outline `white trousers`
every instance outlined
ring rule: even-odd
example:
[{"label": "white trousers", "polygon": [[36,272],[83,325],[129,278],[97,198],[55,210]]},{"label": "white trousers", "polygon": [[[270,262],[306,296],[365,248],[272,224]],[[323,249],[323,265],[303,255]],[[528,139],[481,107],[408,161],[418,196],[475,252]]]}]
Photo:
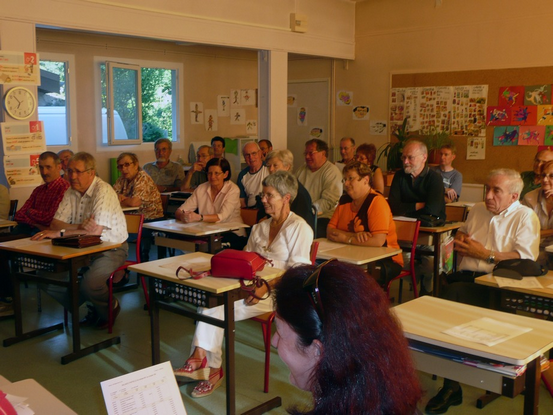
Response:
[{"label": "white trousers", "polygon": [[[222,366],[222,345],[224,338],[224,329],[202,322],[198,322],[192,343],[191,354],[195,347],[200,347],[207,351],[207,361],[210,368],[218,368]],[[273,303],[272,296],[267,299],[259,301],[257,304],[250,306],[245,305],[244,300],[239,300],[234,303],[234,311],[235,321],[239,321],[247,319],[269,312],[273,312]],[[219,307],[209,308],[200,307],[198,311],[202,314],[208,316],[224,321],[224,306],[217,306]]]}]

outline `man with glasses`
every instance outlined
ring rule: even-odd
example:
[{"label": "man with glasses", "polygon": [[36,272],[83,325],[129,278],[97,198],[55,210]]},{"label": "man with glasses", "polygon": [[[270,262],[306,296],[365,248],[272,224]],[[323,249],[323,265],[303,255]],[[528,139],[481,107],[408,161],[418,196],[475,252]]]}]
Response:
[{"label": "man with glasses", "polygon": [[206,164],[209,160],[213,158],[213,148],[207,145],[203,145],[198,148],[196,156],[197,160],[192,167],[187,173],[181,188],[182,191],[191,191],[196,188],[201,184],[207,182],[207,175],[205,169]]},{"label": "man with glasses", "polygon": [[[519,202],[519,197],[523,184],[519,173],[510,169],[498,169],[490,172],[486,180],[485,193],[485,201],[475,204],[469,213],[467,220],[459,229],[455,237],[455,250],[461,254],[461,261],[458,267],[459,271],[448,276],[448,286],[441,296],[446,299],[486,308],[490,300],[490,293],[488,287],[473,283],[475,278],[492,272],[495,265],[500,261],[517,258],[536,260],[539,252],[540,232],[540,224],[537,216],[532,210]],[[459,383],[445,378],[443,386],[436,396],[429,401],[425,409],[426,414],[441,414],[446,412],[449,406],[462,404],[462,390]]]},{"label": "man with glasses", "polygon": [[[96,176],[96,161],[90,153],[80,152],[73,156],[69,162],[67,172],[71,187],[65,194],[54,216],[49,230],[42,231],[34,235],[32,239],[38,240],[78,234],[101,235],[102,241],[121,243],[121,247],[106,251],[93,258],[91,262],[83,271],[83,280],[79,285],[80,302],[89,301],[89,312],[82,324],[101,329],[107,328],[109,291],[106,283],[110,274],[125,262],[128,254],[126,221],[119,202],[118,197],[112,186]],[[68,288],[55,285],[44,285],[45,291],[68,309],[70,309]],[[118,316],[120,309],[119,301],[114,300],[114,319]],[[67,279],[67,272],[63,272],[58,274],[60,279]]]},{"label": "man with glasses", "polygon": [[262,182],[269,174],[267,167],[263,165],[262,154],[261,150],[258,144],[254,142],[245,144],[242,151],[247,167],[238,174],[237,184],[240,190],[240,203],[242,208],[263,208],[259,196],[262,190]]},{"label": "man with glasses", "polygon": [[539,151],[535,156],[533,163],[533,171],[525,171],[521,173],[521,177],[523,181],[523,189],[520,194],[520,200],[522,200],[527,193],[540,187],[541,180],[539,176],[542,165],[547,162],[553,160],[553,151],[547,149]]},{"label": "man with glasses", "polygon": [[342,159],[335,163],[339,170],[342,171],[345,165],[354,160],[355,156],[356,149],[355,140],[350,137],[343,137],[340,141],[340,152]]},{"label": "man with glasses", "polygon": [[185,177],[184,170],[180,164],[170,161],[170,157],[172,150],[172,142],[167,138],[158,138],[154,145],[156,158],[156,162],[147,163],[143,168],[153,180],[160,192],[168,192],[180,190]]},{"label": "man with glasses", "polygon": [[312,139],[306,142],[304,155],[306,164],[297,171],[296,176],[305,187],[309,193],[318,213],[317,235],[326,235],[326,228],[337,204],[343,190],[342,179],[342,173],[335,165],[328,160],[328,146],[325,141],[318,139]]}]

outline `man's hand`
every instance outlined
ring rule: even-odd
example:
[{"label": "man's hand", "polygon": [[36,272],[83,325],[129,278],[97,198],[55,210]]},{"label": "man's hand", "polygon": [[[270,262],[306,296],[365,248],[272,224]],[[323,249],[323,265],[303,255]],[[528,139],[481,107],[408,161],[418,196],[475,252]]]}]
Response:
[{"label": "man's hand", "polygon": [[456,192],[453,188],[446,188],[445,191],[446,196],[451,200],[453,201],[457,200],[458,196]]},{"label": "man's hand", "polygon": [[60,236],[60,231],[54,230],[45,230],[38,233],[37,233],[31,237],[31,240],[42,240],[48,238],[55,238]]},{"label": "man's hand", "polygon": [[460,253],[464,255],[483,260],[487,259],[490,251],[486,248],[479,242],[472,239],[470,235],[467,234],[455,239],[454,242],[454,249]]},{"label": "man's hand", "polygon": [[118,199],[120,203],[127,199],[127,197],[126,196],[122,194],[118,194]]},{"label": "man's hand", "polygon": [[203,170],[205,166],[204,164],[199,162],[195,162],[193,165],[191,170],[193,170],[195,172],[199,172]]},{"label": "man's hand", "polygon": [[101,235],[104,229],[104,226],[100,225],[95,222],[94,215],[91,215],[91,217],[87,219],[81,224],[79,225],[79,229],[86,231],[86,233],[94,235]]}]

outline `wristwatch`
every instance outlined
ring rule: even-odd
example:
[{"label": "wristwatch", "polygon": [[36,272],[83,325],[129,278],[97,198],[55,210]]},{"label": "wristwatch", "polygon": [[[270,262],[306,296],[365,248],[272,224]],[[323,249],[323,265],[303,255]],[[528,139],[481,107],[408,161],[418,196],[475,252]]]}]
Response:
[{"label": "wristwatch", "polygon": [[60,237],[64,237],[64,234],[66,230],[65,229],[61,229],[60,232]]},{"label": "wristwatch", "polygon": [[495,255],[493,249],[492,250],[491,248],[490,253],[487,259],[487,263],[492,264],[496,263],[495,262]]},{"label": "wristwatch", "polygon": [[203,214],[200,215],[201,217],[200,221],[203,222],[204,221],[204,217]]}]

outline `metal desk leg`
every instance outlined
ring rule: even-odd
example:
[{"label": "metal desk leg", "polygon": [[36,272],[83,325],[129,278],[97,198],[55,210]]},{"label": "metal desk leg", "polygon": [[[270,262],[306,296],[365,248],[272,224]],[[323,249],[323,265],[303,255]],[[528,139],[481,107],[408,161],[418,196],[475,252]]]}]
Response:
[{"label": "metal desk leg", "polygon": [[539,396],[541,377],[540,356],[527,364],[525,387],[524,408],[523,415],[538,415],[539,401]]},{"label": "metal desk leg", "polygon": [[234,415],[236,412],[235,397],[235,347],[235,336],[234,302],[239,298],[234,290],[224,294],[225,338],[226,384],[226,404],[227,414]]},{"label": "metal desk leg", "polygon": [[150,304],[150,317],[151,339],[152,365],[157,365],[160,361],[160,349],[159,308],[157,301],[157,293],[155,289],[155,283],[156,279],[154,277],[150,277],[149,280]]},{"label": "metal desk leg", "polygon": [[441,250],[441,234],[433,234],[434,244],[434,277],[433,292],[433,296],[439,297],[440,291],[440,272]]}]

